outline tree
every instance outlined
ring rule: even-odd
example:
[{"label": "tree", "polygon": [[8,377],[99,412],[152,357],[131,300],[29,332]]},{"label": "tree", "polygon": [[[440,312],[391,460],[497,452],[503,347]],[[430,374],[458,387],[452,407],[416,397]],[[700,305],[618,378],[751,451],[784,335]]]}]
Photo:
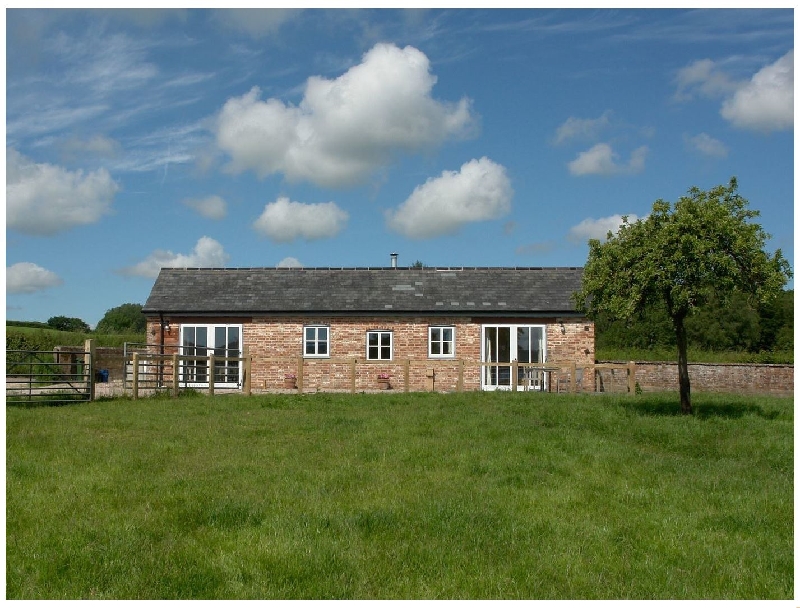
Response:
[{"label": "tree", "polygon": [[62,316],[56,316],[48,319],[47,324],[50,327],[57,330],[73,332],[90,332],[90,326],[82,320],[78,318]]},{"label": "tree", "polygon": [[707,192],[694,187],[673,205],[660,199],[655,202],[650,215],[630,224],[626,216],[617,234],[609,233],[605,242],[595,239],[589,240],[589,255],[584,271],[582,290],[575,296],[577,304],[591,316],[603,314],[613,318],[632,319],[654,305],[663,304],[672,323],[677,344],[680,399],[682,413],[692,414],[688,369],[686,319],[698,308],[714,297],[725,303],[737,289],[755,302],[763,304],[771,301],[779,294],[791,275],[789,264],[779,249],[771,256],[763,250],[768,236],[759,224],[749,221],[760,214],[748,208],[748,201],[739,195],[737,183],[734,177],[727,186],[720,185]]},{"label": "tree", "polygon": [[146,318],[142,311],[142,304],[127,303],[108,310],[98,324],[95,330],[99,333],[110,334],[137,334],[146,332]]}]

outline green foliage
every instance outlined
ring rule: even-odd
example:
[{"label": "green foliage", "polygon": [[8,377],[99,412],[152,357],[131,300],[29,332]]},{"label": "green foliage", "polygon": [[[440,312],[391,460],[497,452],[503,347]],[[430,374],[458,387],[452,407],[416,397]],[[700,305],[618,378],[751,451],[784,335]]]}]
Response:
[{"label": "green foliage", "polygon": [[96,328],[96,333],[109,334],[142,333],[146,332],[146,318],[142,312],[142,304],[127,303],[108,310],[98,324]]},{"label": "green foliage", "polygon": [[83,346],[86,340],[92,338],[95,342],[95,346],[104,347],[120,347],[126,342],[144,342],[144,333],[138,334],[104,334],[73,332],[67,332],[49,329],[34,328],[22,326],[6,326],[6,350],[23,350],[52,351],[55,346]]},{"label": "green foliage", "polygon": [[7,320],[6,323],[7,326],[19,327],[42,328],[42,329],[51,327],[46,323],[31,321],[21,321]]},{"label": "green foliage", "polygon": [[[759,212],[748,209],[748,202],[739,195],[736,180],[732,179],[728,186],[718,186],[707,192],[694,187],[673,205],[662,200],[656,201],[649,216],[630,224],[625,217],[617,234],[609,233],[606,242],[590,239],[582,289],[576,296],[576,303],[594,317],[606,315],[608,319],[636,319],[662,307],[673,326],[677,345],[681,404],[684,412],[691,413],[687,354],[689,339],[688,317],[705,305],[715,302],[727,306],[735,294],[745,296],[753,306],[767,305],[778,296],[791,275],[789,264],[779,249],[771,256],[764,251],[768,236],[760,225],[751,221]],[[716,318],[711,331],[703,330],[711,343],[718,343],[724,335],[730,335],[732,319]],[[756,336],[752,318],[743,321],[740,313],[734,326],[743,336],[734,347]]]},{"label": "green foliage", "polygon": [[6,593],[8,599],[435,599],[792,599],[794,591],[793,399],[698,394],[695,418],[679,417],[672,395],[586,396],[524,393],[349,395],[323,394],[302,396],[239,396],[113,400],[61,408],[6,408]]},{"label": "green foliage", "polygon": [[630,224],[625,217],[617,235],[609,234],[606,243],[593,238],[589,243],[589,256],[585,269],[583,291],[576,297],[579,304],[587,303],[589,312],[606,314],[613,318],[632,318],[656,304],[663,305],[670,320],[683,319],[714,297],[725,304],[736,290],[753,298],[757,303],[766,304],[777,296],[791,275],[788,263],[779,249],[771,256],[764,251],[767,235],[759,224],[749,222],[759,213],[747,208],[748,202],[738,194],[736,180],[726,186],[718,186],[707,193],[694,187],[673,206],[661,200],[655,202],[651,214]]},{"label": "green foliage", "polygon": [[[727,303],[722,303],[719,298],[713,295],[706,304],[697,308],[686,320],[690,361],[721,362],[791,362],[793,347],[793,290],[782,291],[772,302],[754,307],[745,295],[737,291],[732,294]],[[621,359],[674,360],[676,341],[674,328],[662,302],[657,302],[631,319],[611,319],[607,313],[596,316],[596,348],[600,359],[608,358],[603,352],[614,351],[618,354],[628,349],[632,354]]]},{"label": "green foliage", "polygon": [[88,332],[91,330],[88,324],[79,318],[62,316],[48,318],[47,326],[53,329],[70,332]]}]

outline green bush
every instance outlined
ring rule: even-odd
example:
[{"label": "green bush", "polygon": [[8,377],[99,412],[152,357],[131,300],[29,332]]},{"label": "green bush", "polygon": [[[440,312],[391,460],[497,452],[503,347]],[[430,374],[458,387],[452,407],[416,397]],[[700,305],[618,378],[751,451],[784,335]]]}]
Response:
[{"label": "green bush", "polygon": [[99,334],[88,332],[68,332],[41,328],[14,326],[7,326],[6,333],[6,350],[23,350],[52,351],[57,346],[83,346],[87,339],[93,339],[96,347],[122,347],[125,342],[134,342],[141,343],[145,342],[145,334]]}]

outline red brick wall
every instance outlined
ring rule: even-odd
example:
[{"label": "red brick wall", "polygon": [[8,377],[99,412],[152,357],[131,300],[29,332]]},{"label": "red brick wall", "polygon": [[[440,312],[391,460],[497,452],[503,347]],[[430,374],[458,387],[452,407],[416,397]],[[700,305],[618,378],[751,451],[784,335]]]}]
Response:
[{"label": "red brick wall", "polygon": [[[729,363],[725,364],[689,363],[689,378],[693,390],[712,392],[787,395],[794,393],[794,365],[765,365]],[[674,363],[636,362],[636,380],[643,391],[670,390],[678,390],[678,366]]]},{"label": "red brick wall", "polygon": [[[285,373],[297,373],[303,352],[303,326],[308,325],[327,325],[330,329],[330,359],[357,359],[355,389],[359,391],[377,388],[377,373],[389,373],[393,388],[404,388],[404,362],[410,359],[409,382],[410,390],[429,390],[431,371],[435,381],[434,389],[444,391],[456,390],[459,376],[459,362],[463,360],[463,386],[465,390],[480,390],[481,322],[500,324],[509,323],[547,324],[546,336],[548,361],[574,361],[580,365],[594,362],[594,325],[586,320],[566,321],[562,324],[543,319],[479,320],[460,317],[391,317],[283,316],[246,319],[170,318],[171,331],[164,336],[167,348],[179,345],[179,323],[242,323],[243,345],[247,346],[252,357],[251,386],[253,390],[281,388]],[[303,390],[349,390],[351,369],[349,363],[333,363],[328,359],[303,358]],[[428,358],[428,326],[453,326],[455,330],[455,356],[453,360]],[[366,333],[370,330],[387,330],[393,332],[393,360],[389,362],[366,362]],[[148,320],[149,343],[158,343],[160,339],[159,319]]]},{"label": "red brick wall", "polygon": [[[716,364],[690,363],[688,367],[692,390],[707,392],[789,395],[794,393],[794,374],[793,365],[741,364]],[[677,364],[670,362],[636,362],[636,380],[643,391],[678,391],[678,379]]]}]

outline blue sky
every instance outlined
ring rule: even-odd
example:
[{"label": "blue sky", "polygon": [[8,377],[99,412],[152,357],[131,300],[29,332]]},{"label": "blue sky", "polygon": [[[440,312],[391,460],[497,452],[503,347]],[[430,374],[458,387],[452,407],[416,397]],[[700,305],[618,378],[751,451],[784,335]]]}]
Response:
[{"label": "blue sky", "polygon": [[6,262],[7,318],[40,321],[62,314],[96,324],[108,309],[127,302],[144,303],[160,266],[272,267],[282,265],[313,267],[389,266],[389,254],[397,251],[401,267],[419,260],[431,266],[580,266],[586,262],[587,241],[619,226],[620,216],[643,217],[658,198],[674,202],[693,185],[705,190],[737,176],[740,192],[761,215],[760,222],[792,264],[794,235],[793,10],[255,10],[13,10],[6,10]]}]

